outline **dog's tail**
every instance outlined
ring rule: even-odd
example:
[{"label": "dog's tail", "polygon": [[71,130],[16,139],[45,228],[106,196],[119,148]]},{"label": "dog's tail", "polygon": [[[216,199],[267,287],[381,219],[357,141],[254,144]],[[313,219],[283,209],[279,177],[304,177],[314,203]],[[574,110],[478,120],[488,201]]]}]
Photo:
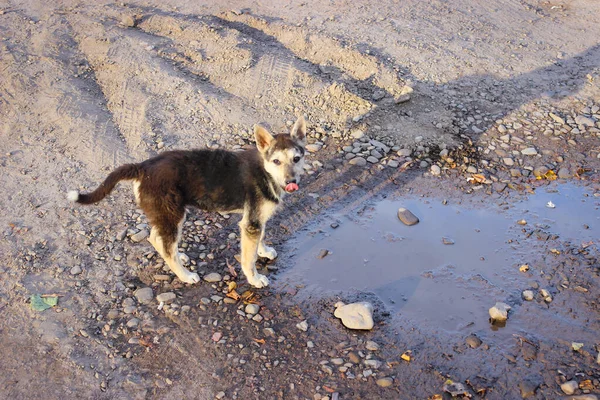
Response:
[{"label": "dog's tail", "polygon": [[86,193],[82,194],[77,191],[69,191],[67,196],[70,201],[82,204],[91,204],[99,202],[107,196],[114,188],[119,181],[124,180],[129,180],[138,178],[141,174],[139,164],[127,164],[119,167],[109,174],[105,180],[97,189],[90,193]]}]

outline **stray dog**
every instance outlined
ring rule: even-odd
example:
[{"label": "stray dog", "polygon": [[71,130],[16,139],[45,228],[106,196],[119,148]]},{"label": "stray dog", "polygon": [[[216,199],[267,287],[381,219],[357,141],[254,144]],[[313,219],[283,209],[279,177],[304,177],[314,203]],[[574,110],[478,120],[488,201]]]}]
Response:
[{"label": "stray dog", "polygon": [[68,200],[82,204],[94,204],[105,198],[121,180],[132,180],[136,202],[145,213],[152,227],[150,235],[148,239],[170,268],[181,281],[187,283],[199,283],[199,276],[183,267],[178,248],[187,207],[193,206],[206,211],[217,211],[243,214],[239,224],[241,233],[241,261],[242,269],[249,283],[257,288],[266,287],[270,283],[267,277],[258,273],[255,266],[258,256],[273,259],[277,257],[276,250],[264,244],[265,226],[280,204],[285,194],[299,190],[298,183],[303,170],[306,138],[306,124],[303,117],[299,117],[289,134],[272,135],[262,126],[254,126],[256,149],[237,152],[213,150],[168,151],[138,164],[126,164],[114,170],[97,189],[85,195],[73,190],[68,193]]}]

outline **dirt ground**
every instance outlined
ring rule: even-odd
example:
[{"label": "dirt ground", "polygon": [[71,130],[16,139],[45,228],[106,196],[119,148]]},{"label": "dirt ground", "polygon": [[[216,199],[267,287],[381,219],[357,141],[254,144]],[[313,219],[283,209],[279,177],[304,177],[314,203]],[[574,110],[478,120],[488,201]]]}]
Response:
[{"label": "dirt ground", "polygon": [[[138,1],[0,1],[0,164],[2,172],[0,266],[0,397],[13,399],[58,398],[125,399],[449,399],[448,380],[464,385],[463,397],[498,399],[554,399],[566,396],[561,384],[576,380],[574,394],[592,400],[600,391],[600,333],[598,237],[588,239],[598,228],[600,177],[600,3],[590,0],[322,1]],[[497,330],[481,318],[451,333],[402,314],[373,291],[357,290],[309,292],[300,275],[291,280],[306,233],[336,235],[330,224],[345,216],[361,216],[384,199],[401,202],[409,198],[480,208],[509,209],[514,202],[574,184],[595,206],[579,236],[562,237],[554,220],[514,227],[507,242],[517,254],[525,248],[530,272],[509,271],[502,285],[483,277],[463,284],[475,292],[483,310],[502,300],[513,307],[505,330]],[[207,147],[232,149],[252,145],[252,125],[260,122],[275,132],[286,131],[299,113],[306,116],[309,127],[309,167],[300,191],[287,199],[285,209],[271,221],[267,239],[276,246],[281,258],[263,267],[273,283],[266,289],[252,290],[243,279],[232,276],[238,246],[236,216],[189,212],[181,247],[200,276],[216,271],[222,276],[217,282],[186,286],[173,277],[142,235],[149,225],[134,203],[130,187],[122,185],[97,207],[77,207],[66,201],[67,190],[94,188],[113,167],[177,148]],[[376,326],[370,332],[347,331],[333,315],[335,301],[366,300],[374,303]],[[59,296],[58,306],[41,312],[32,310],[29,299],[34,294]],[[175,292],[175,301],[162,305],[141,295],[140,289],[152,288],[152,295]],[[236,282],[246,301],[227,298],[229,282]],[[522,299],[521,291],[530,288],[537,294],[531,303]],[[410,294],[392,286],[394,295],[410,300]],[[260,305],[258,313],[248,312],[245,302]],[[348,239],[348,248],[365,244]],[[442,271],[423,272],[433,279]],[[410,362],[400,357],[411,349]],[[296,326],[306,319],[307,331]]]}]

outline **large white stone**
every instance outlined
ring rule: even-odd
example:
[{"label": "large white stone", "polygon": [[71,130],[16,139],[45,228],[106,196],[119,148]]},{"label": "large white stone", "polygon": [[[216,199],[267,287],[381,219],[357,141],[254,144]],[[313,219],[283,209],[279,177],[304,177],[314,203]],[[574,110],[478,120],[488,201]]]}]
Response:
[{"label": "large white stone", "polygon": [[502,321],[506,321],[508,317],[508,312],[511,308],[510,306],[506,304],[501,302],[497,302],[494,307],[490,308],[489,310],[489,314],[492,320],[502,322]]},{"label": "large white stone", "polygon": [[369,330],[373,328],[374,324],[373,317],[373,306],[367,302],[358,302],[337,307],[334,313],[335,317],[340,318],[345,327],[352,329]]}]

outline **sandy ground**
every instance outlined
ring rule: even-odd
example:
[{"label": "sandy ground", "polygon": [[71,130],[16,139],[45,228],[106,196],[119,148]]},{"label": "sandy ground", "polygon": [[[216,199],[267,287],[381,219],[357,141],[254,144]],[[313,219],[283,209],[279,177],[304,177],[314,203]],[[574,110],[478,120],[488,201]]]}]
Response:
[{"label": "sandy ground", "polygon": [[[350,212],[376,197],[412,193],[461,201],[471,195],[480,204],[505,201],[545,183],[547,169],[597,191],[600,120],[600,4],[595,1],[368,1],[190,2],[33,1],[0,2],[0,164],[2,168],[0,279],[0,391],[8,398],[227,398],[370,399],[425,398],[440,395],[446,378],[465,383],[471,395],[492,398],[557,398],[563,395],[558,384],[576,377],[582,390],[598,393],[597,339],[581,352],[564,351],[566,341],[521,331],[511,344],[493,343],[491,350],[465,356],[464,341],[415,327],[393,328],[384,305],[367,293],[349,294],[344,300],[366,297],[376,303],[377,330],[360,336],[346,330],[330,315],[337,296],[300,301],[295,287],[278,283],[276,269],[285,269],[285,257],[270,267],[275,278],[272,287],[255,294],[262,308],[258,321],[245,317],[242,305],[223,302],[224,282],[186,287],[169,275],[146,241],[134,243],[130,237],[148,227],[125,184],[98,207],[74,207],[65,200],[67,190],[94,188],[113,167],[171,149],[207,146],[233,148],[252,144],[251,125],[261,122],[277,133],[286,130],[299,113],[306,116],[310,126],[311,164],[303,190],[273,222],[269,239],[280,247],[300,229],[329,213]],[[570,257],[551,263],[550,283],[557,291],[568,274],[572,290],[566,290],[558,312],[561,318],[583,320],[572,328],[591,341],[599,327],[597,253],[561,241],[542,246],[539,255],[557,246]],[[185,249],[199,273],[228,272],[226,264],[237,253],[236,218],[193,213],[187,221]],[[372,377],[325,368],[322,361],[340,357],[360,363],[371,356],[388,361]],[[154,294],[172,291],[178,295],[175,304],[158,311],[156,301],[143,305],[134,293],[139,287],[152,287]],[[34,294],[60,294],[59,306],[43,312],[32,311],[27,301]],[[408,347],[421,354],[405,369],[397,360]],[[365,349],[366,340],[378,340],[384,350],[374,355]],[[295,325],[308,318],[310,330],[302,333]],[[391,377],[392,386],[382,387],[381,377]]]}]

